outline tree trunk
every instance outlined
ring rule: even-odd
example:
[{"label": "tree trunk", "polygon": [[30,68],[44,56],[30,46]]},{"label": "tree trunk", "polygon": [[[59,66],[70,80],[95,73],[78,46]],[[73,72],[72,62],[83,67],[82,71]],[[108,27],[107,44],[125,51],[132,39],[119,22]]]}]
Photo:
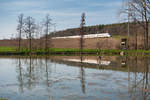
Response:
[{"label": "tree trunk", "polygon": [[30,47],[30,51],[31,53],[32,44],[32,40],[31,42],[32,37],[31,39],[31,33],[29,33],[30,37],[29,45]]},{"label": "tree trunk", "polygon": [[145,31],[145,36],[146,48],[144,49],[148,50],[149,49],[149,45],[148,40],[149,42],[148,38],[149,34],[148,36],[149,31],[149,27],[148,29],[149,25],[147,21],[146,24],[146,28],[145,29],[146,33]]},{"label": "tree trunk", "polygon": [[48,45],[47,47],[48,44],[47,42],[48,40],[47,35],[46,33],[45,42],[45,51],[47,52]]},{"label": "tree trunk", "polygon": [[20,29],[19,38],[19,50],[20,52],[21,42],[21,33],[22,33]]}]

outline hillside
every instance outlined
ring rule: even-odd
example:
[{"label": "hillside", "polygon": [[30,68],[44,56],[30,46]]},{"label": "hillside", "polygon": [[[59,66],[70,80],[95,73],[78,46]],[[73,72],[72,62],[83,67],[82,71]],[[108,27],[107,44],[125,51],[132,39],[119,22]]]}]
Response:
[{"label": "hillside", "polygon": [[[90,26],[86,26],[85,29],[85,34],[91,34],[104,33],[108,32],[109,33],[112,35],[120,35],[124,36],[128,34],[127,33],[128,28],[127,30],[128,24],[126,23],[118,23],[116,24],[101,25]],[[79,35],[80,31],[80,29],[78,28],[71,28],[73,29],[68,29],[60,31],[58,31],[54,34],[51,34],[56,37],[70,36]]]}]

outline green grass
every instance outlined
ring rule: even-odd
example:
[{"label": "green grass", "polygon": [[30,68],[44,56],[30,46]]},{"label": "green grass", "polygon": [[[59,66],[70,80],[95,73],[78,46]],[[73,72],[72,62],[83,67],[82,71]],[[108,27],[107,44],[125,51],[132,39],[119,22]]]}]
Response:
[{"label": "green grass", "polygon": [[7,100],[9,99],[4,99],[0,98],[0,100]]},{"label": "green grass", "polygon": [[[120,55],[120,52],[123,51],[124,51],[126,55],[141,55],[150,54],[150,50],[146,51],[147,50],[106,50],[90,49],[83,49],[83,53],[86,54],[98,54],[113,55]],[[48,52],[52,54],[80,54],[81,50],[80,52],[80,49],[71,49],[63,48],[65,49],[61,48],[52,48],[48,49]],[[23,54],[25,55],[30,53],[30,50],[28,49],[23,49],[20,51],[16,50],[18,49],[14,47],[0,47],[0,53],[3,54],[3,53],[8,54],[6,53],[10,54],[8,53],[12,54],[10,53],[15,54],[21,54],[19,55]],[[47,53],[45,51],[45,49],[35,49],[37,50],[32,50],[32,53],[35,54],[43,54]]]},{"label": "green grass", "polygon": [[0,52],[15,52],[16,50],[16,48],[14,47],[0,47]]}]

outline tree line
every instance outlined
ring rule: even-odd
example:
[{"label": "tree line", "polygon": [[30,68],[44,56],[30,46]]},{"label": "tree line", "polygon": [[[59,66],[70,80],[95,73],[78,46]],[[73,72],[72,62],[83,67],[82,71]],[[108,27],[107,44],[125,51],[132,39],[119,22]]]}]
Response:
[{"label": "tree line", "polygon": [[[28,48],[29,52],[32,52],[32,43],[33,39],[39,39],[39,41],[44,42],[40,40],[44,38],[45,39],[44,43],[45,41],[45,52],[48,52],[49,48],[50,40],[52,36],[55,36],[55,34],[51,32],[50,31],[51,26],[55,24],[52,23],[52,20],[49,15],[50,14],[47,14],[44,20],[39,24],[36,23],[34,18],[30,16],[29,16],[25,18],[23,14],[20,14],[18,17],[18,24],[17,28],[18,34],[17,41],[18,39],[18,50],[21,51],[22,47],[22,40],[28,40]],[[81,35],[80,42],[80,48],[82,51],[83,47],[83,37],[85,34],[85,13],[83,13],[81,17],[80,34]],[[40,46],[42,44],[41,42]],[[43,34],[44,32],[44,36]]]},{"label": "tree line", "polygon": [[[89,26],[85,26],[85,32],[86,36],[88,34],[95,34],[108,32],[112,34],[113,35],[121,35],[126,36],[127,34],[127,24],[126,22],[124,23],[120,23],[110,24],[102,25],[104,24]],[[59,37],[68,36],[81,35],[79,34],[80,32],[80,28],[71,28],[73,29],[69,29],[58,31],[52,36]]]},{"label": "tree line", "polygon": [[[150,26],[149,28],[150,18],[150,0],[125,0],[125,2],[123,2],[123,8],[121,9],[121,13],[126,14],[127,14],[128,18],[129,21],[134,23],[134,33],[136,37],[139,35],[138,31],[142,29],[142,32],[139,32],[143,35],[144,49],[148,50],[149,48],[149,30]],[[138,42],[138,39],[137,40]]]},{"label": "tree line", "polygon": [[43,35],[45,38],[45,51],[48,51],[49,40],[48,36],[50,33],[51,26],[54,24],[52,24],[52,20],[49,15],[50,14],[47,14],[43,21],[38,24],[36,23],[34,18],[30,16],[29,16],[25,18],[24,17],[23,13],[22,15],[21,13],[18,17],[18,24],[17,28],[18,34],[18,49],[20,52],[21,48],[21,42],[23,38],[27,39],[28,41],[28,48],[31,53],[32,49],[32,41],[35,37],[37,39],[42,37]]}]

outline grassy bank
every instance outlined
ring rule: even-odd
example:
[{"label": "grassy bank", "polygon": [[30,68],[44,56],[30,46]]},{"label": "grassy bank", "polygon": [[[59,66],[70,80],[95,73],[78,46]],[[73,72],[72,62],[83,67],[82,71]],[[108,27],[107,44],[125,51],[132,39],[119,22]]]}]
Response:
[{"label": "grassy bank", "polygon": [[0,98],[0,100],[7,100],[9,99],[4,99]]},{"label": "grassy bank", "polygon": [[16,52],[16,48],[14,47],[0,47],[0,52]]},{"label": "grassy bank", "polygon": [[[28,49],[23,49],[19,51],[18,52],[17,48],[13,47],[0,47],[0,55],[26,55],[33,54],[40,55],[44,54],[42,55],[47,54],[62,54],[66,55],[69,54],[67,55],[72,54],[78,54],[76,55],[80,54],[81,50],[80,52],[80,49],[69,49],[55,48],[51,48],[46,51],[44,50],[46,49],[33,49],[30,53],[30,50]],[[150,50],[146,51],[147,50],[106,50],[90,49],[83,49],[82,52],[84,54],[89,54],[104,55],[121,55],[119,54],[123,51],[125,55],[150,55]]]}]

